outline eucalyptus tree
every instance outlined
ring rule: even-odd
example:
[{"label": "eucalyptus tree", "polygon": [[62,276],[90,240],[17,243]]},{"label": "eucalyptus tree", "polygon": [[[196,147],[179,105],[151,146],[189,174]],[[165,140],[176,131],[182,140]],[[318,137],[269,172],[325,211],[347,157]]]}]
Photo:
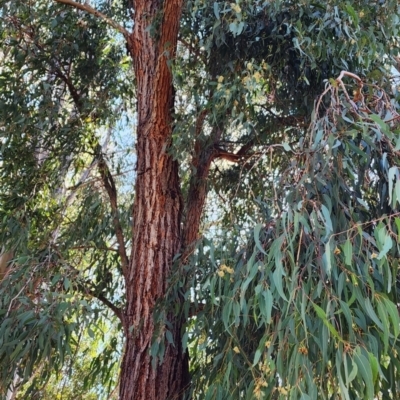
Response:
[{"label": "eucalyptus tree", "polygon": [[[0,373],[4,394],[13,380],[30,381],[33,391],[76,350],[77,334],[84,325],[88,331],[103,317],[116,318],[125,338],[119,385],[121,399],[164,399],[188,396],[212,398],[310,398],[340,396],[347,399],[396,392],[398,318],[395,308],[397,292],[397,166],[397,103],[384,93],[391,89],[385,67],[398,52],[398,1],[270,1],[144,0],[83,3],[67,0],[34,2],[1,0],[0,132],[1,136],[1,243],[15,256],[1,283]],[[207,198],[223,200],[217,213],[221,218],[217,232],[226,234],[201,240]],[[120,346],[116,339],[93,365],[107,377]],[[131,115],[134,126],[129,145],[119,143],[127,128],[118,133],[121,116]],[[134,147],[136,166],[130,181],[123,178],[127,159]],[[255,228],[247,242],[243,228],[255,223]],[[354,93],[344,86],[344,79],[351,79]]]}]

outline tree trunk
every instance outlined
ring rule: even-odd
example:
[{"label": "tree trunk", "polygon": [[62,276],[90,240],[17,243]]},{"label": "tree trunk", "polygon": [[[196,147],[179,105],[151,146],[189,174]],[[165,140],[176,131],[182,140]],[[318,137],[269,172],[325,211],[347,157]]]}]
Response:
[{"label": "tree trunk", "polygon": [[[175,56],[179,22],[183,0],[135,0],[134,5],[134,30],[128,45],[133,61],[137,83],[137,173],[133,219],[132,251],[129,268],[125,273],[127,303],[123,318],[126,335],[125,351],[120,380],[120,399],[125,400],[150,400],[179,399],[187,381],[187,360],[181,345],[181,324],[179,320],[172,321],[174,344],[165,343],[165,353],[161,364],[153,369],[150,350],[155,332],[153,313],[156,301],[164,297],[173,259],[180,250],[181,242],[180,224],[183,210],[177,164],[168,153],[172,135],[172,124],[171,113],[174,102],[174,93],[171,74],[167,62]],[[160,340],[164,340],[163,334]]]}]

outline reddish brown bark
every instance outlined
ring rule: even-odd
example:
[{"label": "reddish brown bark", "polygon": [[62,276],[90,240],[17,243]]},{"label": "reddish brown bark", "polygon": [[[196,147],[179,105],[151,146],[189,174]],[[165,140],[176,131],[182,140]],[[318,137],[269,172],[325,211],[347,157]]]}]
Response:
[{"label": "reddish brown bark", "polygon": [[[138,124],[137,129],[137,175],[133,213],[133,226],[132,249],[130,263],[126,276],[126,308],[124,316],[124,324],[127,337],[120,379],[120,398],[124,400],[158,400],[179,398],[186,383],[187,360],[182,351],[180,325],[179,321],[172,321],[175,346],[166,343],[166,351],[161,365],[154,369],[151,363],[150,350],[155,329],[153,318],[153,313],[156,301],[165,296],[167,282],[174,256],[180,251],[181,241],[180,229],[182,209],[178,165],[168,153],[172,132],[171,112],[174,100],[174,95],[171,73],[167,63],[175,55],[181,10],[183,0],[136,0],[134,4],[135,16],[133,33],[129,41],[130,50],[133,60],[137,83]],[[154,36],[149,26],[154,23]]]},{"label": "reddish brown bark", "polygon": [[211,163],[216,156],[216,152],[213,144],[206,146],[203,150],[198,142],[195,143],[195,152],[192,161],[192,165],[194,169],[190,182],[185,210],[184,230],[183,232],[184,258],[188,256],[192,250],[199,235],[199,229],[202,213],[206,199],[207,193],[207,179]]}]

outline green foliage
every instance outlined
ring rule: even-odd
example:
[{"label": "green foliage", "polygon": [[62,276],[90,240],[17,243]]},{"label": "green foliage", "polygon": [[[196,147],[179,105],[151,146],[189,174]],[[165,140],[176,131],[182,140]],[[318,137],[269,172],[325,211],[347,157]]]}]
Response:
[{"label": "green foliage", "polygon": [[[121,112],[130,108],[133,88],[123,84],[131,75],[121,42],[100,20],[49,1],[33,5],[22,1],[0,1],[0,30],[1,53],[0,82],[0,247],[12,249],[15,255],[10,272],[0,284],[0,398],[15,376],[18,384],[29,381],[26,394],[30,398],[43,396],[43,386],[54,373],[65,372],[78,352],[85,351],[77,342],[81,330],[95,331],[100,320],[108,319],[110,326],[119,326],[107,307],[95,298],[113,298],[117,306],[122,303],[120,267],[112,227],[112,213],[95,169],[100,155],[107,150],[106,145],[117,136],[116,122],[121,123]],[[80,391],[101,383],[105,393],[115,388],[115,373],[110,373],[119,356],[118,349],[120,338],[116,335],[113,346],[100,357],[93,356],[91,368],[82,365]],[[122,165],[115,154],[109,154],[110,169],[119,173]],[[120,201],[125,230],[128,227],[127,207]],[[97,380],[88,379],[95,370]],[[105,143],[99,152],[99,142]]]},{"label": "green foliage", "polygon": [[[56,373],[52,372],[48,382],[32,393],[32,391],[29,383],[17,393],[17,400],[22,400],[27,398],[44,400],[63,399],[92,400],[103,399],[112,399],[117,398],[115,393],[110,393],[116,384],[115,380],[118,376],[116,367],[119,367],[120,349],[115,345],[120,336],[117,331],[111,329],[110,320],[105,323],[99,323],[99,326],[93,326],[85,332],[82,330],[74,343],[73,353],[66,358],[63,364],[63,368]],[[103,359],[109,357],[111,362],[104,363]],[[107,370],[104,369],[104,364],[111,367]],[[109,387],[105,387],[105,382],[109,382]],[[37,375],[43,371],[36,371]]]},{"label": "green foliage", "polygon": [[[395,82],[387,78],[388,67],[398,50],[400,9],[397,0],[262,1],[248,0],[225,1],[187,0],[181,22],[177,58],[171,64],[176,92],[171,151],[180,164],[184,199],[197,171],[191,160],[196,146],[206,151],[240,153],[238,164],[215,160],[208,179],[209,201],[204,227],[205,236],[187,265],[171,278],[170,296],[163,304],[162,317],[177,309],[185,292],[183,310],[189,318],[182,344],[190,349],[194,396],[207,399],[237,398],[342,399],[374,398],[380,391],[384,399],[399,391],[398,245],[400,236],[400,198],[398,94],[387,96]],[[65,398],[89,398],[110,392],[117,381],[115,370],[121,353],[121,326],[106,306],[124,307],[125,298],[113,219],[118,216],[129,247],[133,175],[125,175],[134,141],[121,119],[130,116],[135,102],[135,82],[123,40],[99,19],[51,1],[33,2],[0,0],[0,245],[15,251],[14,264],[0,286],[0,397],[15,376],[26,384],[20,396],[50,398],[67,382],[71,391],[64,392]],[[131,24],[132,1],[99,2],[97,8],[128,28]],[[105,159],[118,191],[118,210],[112,208],[98,166]],[[337,78],[342,70],[358,74],[368,85],[346,80],[347,96]],[[166,349],[159,337],[151,349],[155,358]],[[162,327],[166,340],[172,341],[170,332]],[[205,224],[218,219],[217,227]],[[155,20],[149,30],[158,28]]]},{"label": "green foliage", "polygon": [[[389,99],[382,90],[373,85],[367,88],[368,95],[356,105],[348,103],[345,94],[338,95],[338,81],[326,88],[331,97],[331,104],[320,118],[315,119],[304,137],[287,153],[292,165],[274,183],[277,192],[276,203],[263,199],[264,209],[275,210],[268,213],[254,229],[249,229],[245,245],[241,244],[239,231],[229,232],[218,247],[214,241],[206,241],[196,257],[202,268],[193,270],[194,304],[200,311],[188,326],[194,340],[193,351],[196,380],[195,394],[200,398],[265,398],[298,399],[341,398],[346,399],[375,398],[379,394],[388,399],[399,390],[399,349],[400,317],[397,309],[399,285],[399,211],[400,199],[397,194],[399,154],[398,103]],[[320,114],[321,109],[316,109],[314,115]]]},{"label": "green foliage", "polygon": [[[131,89],[123,86],[124,74],[121,66],[125,60],[119,45],[114,38],[110,38],[106,27],[95,19],[70,10],[66,12],[53,2],[43,2],[32,7],[24,2],[11,2],[1,1],[2,22],[0,34],[3,55],[0,73],[0,87],[1,167],[0,171],[2,183],[0,220],[9,219],[9,231],[13,238],[27,236],[27,220],[40,226],[58,226],[59,221],[52,219],[61,206],[53,194],[62,190],[68,173],[80,174],[93,159],[97,140],[93,133],[95,125],[110,123],[115,116],[111,108],[116,99],[121,102],[123,93],[131,93]],[[1,236],[2,243],[8,242],[5,237]]]},{"label": "green foliage", "polygon": [[[398,53],[398,19],[399,11],[397,1],[373,2],[368,1],[346,2],[341,0],[320,2],[308,1],[210,1],[194,0],[189,2],[182,20],[182,54],[175,66],[176,87],[181,90],[193,107],[180,107],[174,137],[174,155],[183,162],[191,151],[194,138],[206,147],[216,143],[220,147],[233,153],[251,144],[254,156],[244,164],[214,169],[210,184],[225,199],[223,206],[228,204],[227,213],[241,224],[252,205],[247,201],[250,187],[254,197],[265,196],[265,187],[272,178],[270,164],[280,165],[283,171],[286,159],[279,150],[271,151],[271,146],[297,142],[310,122],[315,100],[324,89],[324,80],[337,77],[342,69],[350,71],[381,85],[385,72],[382,58]],[[196,133],[196,120],[204,109],[208,114],[204,129],[200,134]]]}]

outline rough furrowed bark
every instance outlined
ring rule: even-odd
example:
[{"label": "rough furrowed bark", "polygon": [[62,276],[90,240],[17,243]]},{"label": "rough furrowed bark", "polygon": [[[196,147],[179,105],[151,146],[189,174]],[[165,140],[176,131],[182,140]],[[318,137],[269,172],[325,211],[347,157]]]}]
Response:
[{"label": "rough furrowed bark", "polygon": [[158,400],[179,398],[186,383],[187,365],[180,341],[181,333],[180,320],[172,321],[173,327],[174,346],[165,342],[166,350],[161,364],[153,369],[150,351],[155,332],[153,313],[156,302],[165,296],[167,280],[170,273],[173,259],[181,248],[180,229],[182,205],[177,164],[168,153],[172,132],[171,113],[174,101],[174,94],[171,74],[167,62],[174,57],[182,5],[182,0],[136,0],[134,6],[135,11],[134,30],[128,44],[132,55],[137,82],[138,125],[137,130],[137,175],[133,213],[133,226],[132,249],[130,263],[126,276],[126,307],[124,315],[124,325],[127,338],[120,380],[120,399],[125,400]]}]

